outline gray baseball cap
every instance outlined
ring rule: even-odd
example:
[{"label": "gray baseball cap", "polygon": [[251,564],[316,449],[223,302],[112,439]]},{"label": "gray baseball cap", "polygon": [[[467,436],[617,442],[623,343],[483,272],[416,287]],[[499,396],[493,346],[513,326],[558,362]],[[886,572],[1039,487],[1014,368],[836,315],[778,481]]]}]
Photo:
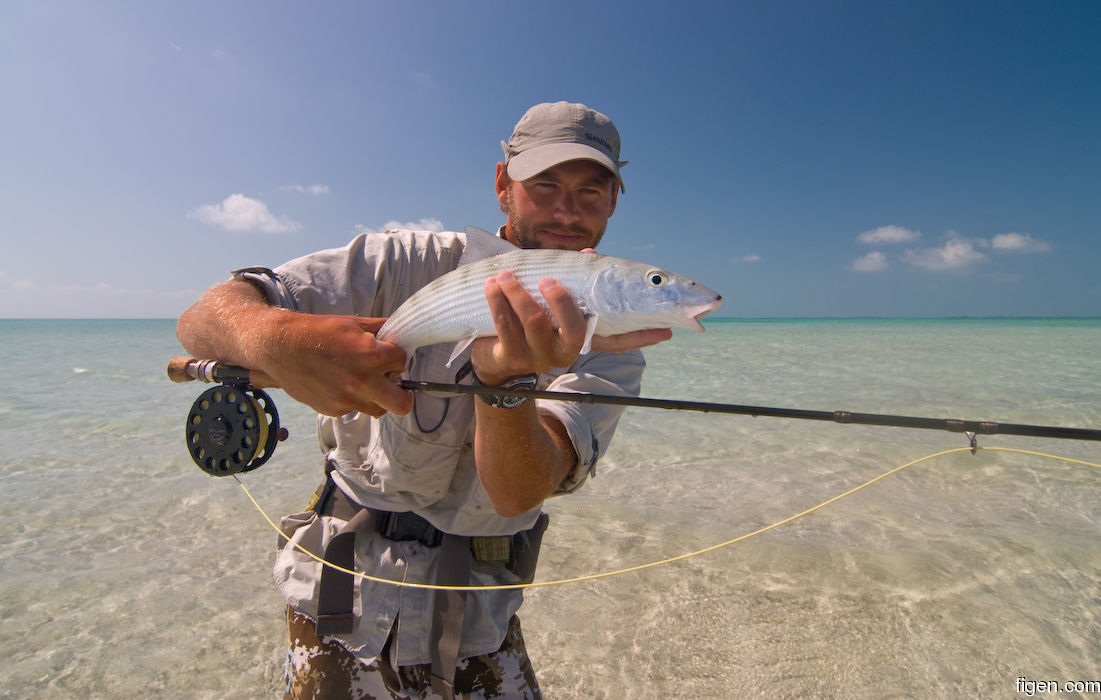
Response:
[{"label": "gray baseball cap", "polygon": [[620,138],[617,129],[608,117],[584,105],[563,102],[537,104],[527,111],[517,124],[509,140],[500,142],[504,151],[507,174],[515,181],[524,181],[554,166],[567,161],[583,159],[599,163],[615,175],[623,190],[623,181],[618,170],[628,162],[619,160]]}]

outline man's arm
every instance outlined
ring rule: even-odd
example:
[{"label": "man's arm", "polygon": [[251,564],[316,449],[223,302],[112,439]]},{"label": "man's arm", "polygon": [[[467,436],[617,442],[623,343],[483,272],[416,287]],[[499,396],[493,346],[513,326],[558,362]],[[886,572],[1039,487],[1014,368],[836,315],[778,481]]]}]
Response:
[{"label": "man's arm", "polygon": [[385,319],[302,314],[271,306],[257,289],[244,280],[231,280],[210,289],[180,317],[176,331],[181,344],[192,354],[264,371],[295,399],[326,415],[340,415],[355,410],[378,416],[387,411],[405,415],[411,408],[412,398],[385,375],[390,372],[401,373],[406,361],[405,352],[393,345],[376,341],[373,335]]},{"label": "man's arm", "polygon": [[534,400],[512,409],[492,407],[482,401],[476,401],[475,459],[480,478],[498,513],[504,517],[515,517],[528,512],[556,491],[577,463],[577,456],[564,426],[554,417],[538,414]]},{"label": "man's arm", "polygon": [[[482,401],[476,401],[475,461],[481,481],[500,515],[510,517],[526,513],[556,491],[577,463],[577,456],[565,427],[553,416],[538,413],[533,400],[511,409],[492,407]],[[539,287],[550,308],[555,324],[512,274],[504,272],[486,282],[486,294],[498,333],[497,337],[477,340],[472,349],[473,367],[480,380],[487,385],[496,385],[515,375],[546,372],[553,367],[568,367],[577,357],[584,342],[586,322],[577,306],[564,288],[553,280],[543,280]],[[672,332],[662,329],[615,336],[602,342],[605,348],[620,351],[648,346],[669,338]]]}]

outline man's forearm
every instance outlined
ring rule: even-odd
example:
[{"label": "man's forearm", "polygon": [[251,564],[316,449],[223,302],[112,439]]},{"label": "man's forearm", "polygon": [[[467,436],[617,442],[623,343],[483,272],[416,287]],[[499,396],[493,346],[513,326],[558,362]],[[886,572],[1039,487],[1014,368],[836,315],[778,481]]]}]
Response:
[{"label": "man's forearm", "polygon": [[577,458],[566,430],[556,418],[539,414],[533,402],[509,409],[491,407],[478,399],[476,407],[475,459],[480,478],[498,513],[506,518],[529,512],[554,492],[575,466]]},{"label": "man's forearm", "polygon": [[264,344],[259,339],[270,337],[271,333],[263,328],[272,324],[273,315],[281,311],[270,306],[259,290],[246,282],[232,280],[210,289],[191,307],[181,315],[177,325],[177,336],[184,348],[194,355],[207,359],[214,359],[255,369],[265,369],[259,347]]}]

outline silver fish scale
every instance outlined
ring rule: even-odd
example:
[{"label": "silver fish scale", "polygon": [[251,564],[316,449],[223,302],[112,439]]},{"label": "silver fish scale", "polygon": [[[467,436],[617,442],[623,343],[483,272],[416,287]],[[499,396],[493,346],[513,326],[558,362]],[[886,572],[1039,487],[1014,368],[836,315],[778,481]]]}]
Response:
[{"label": "silver fish scale", "polygon": [[613,259],[597,254],[560,250],[518,250],[464,266],[438,278],[415,293],[399,307],[378,332],[377,337],[381,340],[399,345],[408,352],[421,346],[454,341],[473,336],[494,335],[496,331],[485,297],[484,282],[504,270],[510,270],[525,288],[545,308],[545,301],[538,289],[538,282],[547,276],[556,279],[585,310],[593,278],[604,268],[613,263]]}]

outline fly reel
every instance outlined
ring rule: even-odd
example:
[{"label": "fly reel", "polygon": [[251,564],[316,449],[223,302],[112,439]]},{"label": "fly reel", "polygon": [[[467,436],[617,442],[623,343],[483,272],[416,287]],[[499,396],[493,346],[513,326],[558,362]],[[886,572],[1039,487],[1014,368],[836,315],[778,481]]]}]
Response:
[{"label": "fly reel", "polygon": [[213,476],[226,476],[255,469],[270,458],[278,441],[286,438],[286,429],[280,427],[278,414],[272,399],[262,390],[250,387],[223,384],[206,390],[194,403],[188,416],[186,428],[186,444],[191,457],[202,470]]}]

